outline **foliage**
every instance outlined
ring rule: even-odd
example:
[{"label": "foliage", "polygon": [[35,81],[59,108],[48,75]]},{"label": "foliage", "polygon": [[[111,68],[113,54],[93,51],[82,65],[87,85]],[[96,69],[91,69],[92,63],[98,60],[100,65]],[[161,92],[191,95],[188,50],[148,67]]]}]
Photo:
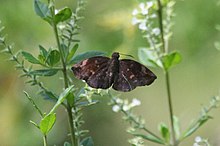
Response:
[{"label": "foliage", "polygon": [[[169,41],[172,35],[171,31],[173,24],[172,19],[175,15],[174,12],[175,0],[146,0],[140,0],[139,7],[134,9],[132,13],[133,17],[132,21],[133,25],[137,25],[142,34],[143,38],[147,40],[148,46],[138,49],[138,56],[141,62],[146,65],[162,69],[165,78],[168,101],[168,107],[170,114],[170,126],[162,121],[158,126],[159,135],[149,130],[145,121],[142,117],[134,114],[133,108],[142,104],[139,100],[135,98],[130,102],[126,99],[122,99],[108,91],[106,93],[99,90],[95,90],[87,86],[82,87],[75,84],[68,73],[72,64],[76,63],[90,57],[104,55],[104,52],[96,51],[90,51],[75,55],[80,45],[80,41],[78,37],[81,28],[78,22],[83,18],[80,13],[85,8],[85,0],[77,0],[77,7],[73,10],[67,7],[57,10],[54,0],[50,0],[46,3],[41,0],[34,0],[34,6],[36,15],[49,24],[54,33],[56,42],[56,46],[46,47],[39,45],[37,55],[27,51],[22,50],[17,52],[13,52],[13,45],[9,44],[6,38],[2,33],[4,27],[0,28],[0,44],[3,48],[2,51],[10,56],[9,60],[14,62],[16,65],[15,67],[23,73],[19,76],[29,79],[25,83],[40,89],[39,93],[42,97],[50,100],[56,102],[51,110],[45,113],[40,109],[31,96],[26,92],[24,92],[26,96],[40,116],[39,122],[29,121],[41,132],[44,142],[44,146],[48,145],[47,137],[56,122],[56,109],[62,106],[66,109],[69,122],[69,129],[71,142],[65,142],[63,146],[95,146],[92,137],[88,136],[88,130],[83,130],[82,126],[84,123],[82,111],[87,107],[98,103],[99,101],[91,99],[94,94],[101,96],[107,94],[110,98],[110,104],[114,112],[121,112],[125,121],[129,122],[130,126],[127,132],[131,134],[133,138],[129,139],[129,143],[133,146],[143,146],[146,140],[161,145],[178,146],[181,142],[194,133],[211,118],[210,111],[218,107],[219,101],[219,96],[213,97],[207,107],[203,107],[199,116],[193,120],[189,127],[182,131],[180,127],[181,122],[178,117],[174,115],[172,104],[169,73],[171,68],[179,64],[182,59],[181,54],[175,50],[170,52]],[[54,93],[54,91],[45,86],[42,80],[43,77],[47,78],[52,76],[61,77],[64,83],[64,87],[60,93]],[[205,144],[209,145],[208,140],[196,137],[194,145],[196,146]],[[220,45],[217,41],[215,45],[218,50]]]},{"label": "foliage", "polygon": [[[93,146],[93,142],[91,137],[85,137],[89,130],[83,130],[81,127],[84,122],[82,118],[82,110],[88,106],[93,105],[97,103],[97,101],[92,100],[91,96],[96,92],[86,87],[77,87],[73,86],[73,81],[69,76],[68,71],[73,63],[75,63],[83,59],[97,55],[103,55],[103,52],[94,51],[92,52],[87,52],[83,54],[75,55],[75,53],[79,47],[79,40],[75,39],[79,33],[80,28],[78,24],[79,20],[81,20],[80,12],[84,9],[85,5],[85,0],[78,0],[76,9],[75,9],[74,13],[70,8],[66,7],[56,10],[54,1],[50,0],[46,3],[40,0],[34,0],[34,6],[36,14],[40,17],[45,21],[49,23],[54,33],[55,38],[58,46],[47,48],[43,47],[43,45],[39,45],[39,53],[36,58],[31,52],[29,52],[22,50],[15,53],[13,51],[13,46],[8,44],[6,41],[6,37],[2,35],[3,28],[1,29],[0,34],[0,45],[4,47],[2,51],[0,51],[10,55],[11,56],[10,60],[16,63],[16,68],[22,71],[21,77],[26,77],[28,80],[25,82],[32,86],[38,86],[40,89],[40,95],[45,98],[50,99],[57,102],[54,106],[47,114],[42,112],[35,102],[33,98],[26,92],[24,92],[26,96],[39,114],[41,119],[38,125],[36,122],[30,121],[43,135],[44,146],[48,146],[47,136],[53,127],[56,121],[56,109],[62,105],[66,110],[69,121],[71,138],[71,144],[65,141],[64,145],[71,145],[77,146],[81,145],[86,146]],[[61,76],[56,73],[62,72],[62,77],[64,84],[64,90],[60,93],[54,93],[52,90],[45,87],[40,77]],[[29,65],[30,63],[30,67],[25,67]]]}]

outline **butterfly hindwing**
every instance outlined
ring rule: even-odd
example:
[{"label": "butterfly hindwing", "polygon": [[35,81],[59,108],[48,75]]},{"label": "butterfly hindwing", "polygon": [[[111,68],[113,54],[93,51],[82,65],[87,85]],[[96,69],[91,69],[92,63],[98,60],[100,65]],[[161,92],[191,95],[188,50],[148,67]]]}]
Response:
[{"label": "butterfly hindwing", "polygon": [[117,77],[116,77],[113,85],[113,89],[125,92],[130,91],[134,89],[138,86],[150,85],[156,78],[156,75],[143,65],[133,60],[127,59],[121,59],[119,63],[119,72]]}]

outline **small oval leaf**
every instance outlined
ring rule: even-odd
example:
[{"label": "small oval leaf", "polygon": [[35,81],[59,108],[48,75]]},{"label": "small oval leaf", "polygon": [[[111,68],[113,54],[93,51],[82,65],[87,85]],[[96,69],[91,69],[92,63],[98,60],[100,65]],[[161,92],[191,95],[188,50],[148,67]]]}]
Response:
[{"label": "small oval leaf", "polygon": [[172,67],[181,62],[182,58],[180,54],[181,53],[176,52],[172,52],[172,53],[167,54],[162,57],[162,59],[163,65],[165,70],[168,70]]},{"label": "small oval leaf", "polygon": [[30,74],[38,76],[51,76],[55,75],[58,71],[58,69],[42,69],[40,70],[35,70],[30,72]]},{"label": "small oval leaf", "polygon": [[170,132],[167,126],[168,125],[166,125],[163,123],[159,125],[159,130],[163,138],[166,142],[169,142],[170,140]]},{"label": "small oval leaf", "polygon": [[138,53],[138,55],[140,62],[147,66],[158,67],[162,67],[162,64],[159,58],[158,57],[156,52],[154,52],[156,51],[151,49],[145,48],[139,48]]},{"label": "small oval leaf", "polygon": [[58,10],[60,11],[56,14],[54,20],[55,18],[55,24],[59,24],[57,23],[62,22],[69,19],[72,15],[72,12],[70,8],[64,8],[60,10]]},{"label": "small oval leaf", "polygon": [[56,119],[56,114],[55,113],[51,113],[47,115],[41,120],[41,121],[39,126],[41,131],[44,135],[47,135],[48,133],[51,129],[55,123]]},{"label": "small oval leaf", "polygon": [[74,55],[79,46],[79,44],[75,44],[70,50],[67,57],[67,61],[69,62],[70,60]]},{"label": "small oval leaf", "polygon": [[46,21],[51,24],[51,19],[52,21],[51,17],[51,13],[49,8],[47,4],[44,3],[39,0],[35,0],[34,3],[34,5],[35,13],[39,16]]},{"label": "small oval leaf", "polygon": [[23,51],[22,50],[22,54],[25,59],[31,63],[36,64],[40,64],[40,62],[31,54],[27,52]]},{"label": "small oval leaf", "polygon": [[49,52],[49,54],[47,58],[47,63],[49,66],[53,66],[60,61],[60,55],[59,51],[55,50],[53,50]]},{"label": "small oval leaf", "polygon": [[64,90],[60,95],[58,100],[54,106],[51,110],[50,113],[53,113],[57,107],[61,104],[63,104],[61,103],[65,100],[72,90],[74,86],[73,85],[69,87]]}]

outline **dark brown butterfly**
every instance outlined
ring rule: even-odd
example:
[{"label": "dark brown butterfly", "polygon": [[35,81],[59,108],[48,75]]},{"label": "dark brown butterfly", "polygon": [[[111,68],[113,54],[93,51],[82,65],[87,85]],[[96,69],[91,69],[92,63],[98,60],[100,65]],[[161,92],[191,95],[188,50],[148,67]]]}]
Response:
[{"label": "dark brown butterfly", "polygon": [[125,59],[119,60],[119,56],[120,57],[118,52],[114,52],[112,55],[112,58],[101,56],[92,57],[88,59],[86,59],[76,64],[72,67],[72,70],[77,79],[81,79],[86,81],[88,85],[94,88],[97,88],[106,89],[112,86],[112,88],[116,90],[125,92],[130,91],[134,89],[138,86],[142,86],[149,85],[157,78],[155,74],[146,67],[143,65],[133,60],[127,59]]}]

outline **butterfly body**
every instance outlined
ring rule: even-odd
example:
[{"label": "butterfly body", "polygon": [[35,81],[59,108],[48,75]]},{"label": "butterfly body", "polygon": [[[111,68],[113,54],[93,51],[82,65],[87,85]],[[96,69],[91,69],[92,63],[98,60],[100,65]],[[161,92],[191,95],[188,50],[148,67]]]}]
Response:
[{"label": "butterfly body", "polygon": [[115,52],[112,54],[112,58],[101,56],[92,57],[82,61],[76,64],[72,67],[72,70],[76,78],[80,79],[85,80],[88,85],[94,88],[97,88],[106,89],[112,86],[112,88],[116,90],[125,92],[130,91],[134,89],[138,86],[150,85],[156,78],[156,75],[143,65],[133,60],[127,59],[125,59],[119,60],[119,53]]}]

